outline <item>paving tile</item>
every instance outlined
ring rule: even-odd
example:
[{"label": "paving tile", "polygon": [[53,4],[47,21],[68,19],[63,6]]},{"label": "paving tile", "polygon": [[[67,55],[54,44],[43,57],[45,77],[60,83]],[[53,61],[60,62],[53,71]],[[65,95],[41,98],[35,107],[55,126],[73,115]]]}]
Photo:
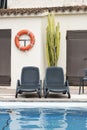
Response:
[{"label": "paving tile", "polygon": [[23,93],[21,96],[19,93],[18,98],[15,98],[15,89],[11,89],[6,87],[2,88],[4,87],[0,87],[0,101],[14,101],[18,102],[16,101],[31,102],[39,102],[37,101],[42,102],[56,102],[61,101],[61,102],[63,101],[68,102],[75,101],[73,102],[78,101],[78,102],[87,101],[87,87],[84,88],[84,94],[81,93],[79,96],[79,86],[70,86],[70,89],[71,97],[72,98],[68,99],[67,94],[59,94],[61,93],[57,94],[51,93],[47,98],[41,97],[43,98],[38,98],[38,95],[35,93]]}]

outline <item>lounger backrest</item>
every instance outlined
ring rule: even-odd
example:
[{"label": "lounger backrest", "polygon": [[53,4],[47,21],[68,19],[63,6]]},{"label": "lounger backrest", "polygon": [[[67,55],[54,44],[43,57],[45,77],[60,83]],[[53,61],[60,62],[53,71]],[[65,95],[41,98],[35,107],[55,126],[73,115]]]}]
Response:
[{"label": "lounger backrest", "polygon": [[58,85],[59,83],[59,86],[62,85],[60,86],[64,85],[64,76],[63,69],[60,67],[48,67],[46,71],[46,80],[47,84],[57,84]]},{"label": "lounger backrest", "polygon": [[35,83],[38,83],[40,78],[39,75],[39,68],[37,67],[25,67],[22,69],[21,78],[21,84]]}]

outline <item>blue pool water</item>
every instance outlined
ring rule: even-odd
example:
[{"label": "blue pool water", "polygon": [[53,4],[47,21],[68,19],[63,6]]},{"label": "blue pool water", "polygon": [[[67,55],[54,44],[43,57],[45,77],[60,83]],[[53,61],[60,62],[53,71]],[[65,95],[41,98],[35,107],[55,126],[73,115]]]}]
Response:
[{"label": "blue pool water", "polygon": [[5,109],[1,108],[0,111],[0,130],[87,130],[87,110],[85,107],[84,109],[77,107],[79,108],[53,108],[55,107],[49,108],[51,107],[47,108],[37,107],[35,108],[9,108],[11,109],[3,108]]}]

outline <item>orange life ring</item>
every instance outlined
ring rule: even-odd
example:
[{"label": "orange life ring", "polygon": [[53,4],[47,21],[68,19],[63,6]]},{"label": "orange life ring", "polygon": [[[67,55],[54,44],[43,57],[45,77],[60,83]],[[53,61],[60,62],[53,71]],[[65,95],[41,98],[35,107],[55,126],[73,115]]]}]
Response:
[{"label": "orange life ring", "polygon": [[[18,48],[23,51],[25,51],[31,49],[35,43],[35,38],[32,32],[31,32],[27,30],[23,30],[19,31],[15,37],[15,44],[17,47]],[[23,35],[28,35],[30,38],[30,43],[29,44],[25,46],[21,46],[20,41],[20,36],[22,36]]]}]

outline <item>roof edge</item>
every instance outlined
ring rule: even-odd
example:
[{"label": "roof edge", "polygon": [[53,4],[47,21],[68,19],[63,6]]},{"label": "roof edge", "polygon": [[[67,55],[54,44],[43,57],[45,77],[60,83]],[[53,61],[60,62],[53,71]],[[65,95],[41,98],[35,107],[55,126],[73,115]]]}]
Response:
[{"label": "roof edge", "polygon": [[34,14],[35,15],[42,14],[46,12],[53,12],[57,13],[61,12],[62,13],[67,12],[65,11],[71,12],[75,11],[76,13],[80,11],[87,12],[87,6],[83,5],[81,6],[70,6],[56,7],[50,7],[36,8],[14,8],[10,9],[12,8],[8,9],[0,9],[0,16],[7,15],[16,15],[14,16],[19,15],[24,15],[25,14],[30,15]]}]

